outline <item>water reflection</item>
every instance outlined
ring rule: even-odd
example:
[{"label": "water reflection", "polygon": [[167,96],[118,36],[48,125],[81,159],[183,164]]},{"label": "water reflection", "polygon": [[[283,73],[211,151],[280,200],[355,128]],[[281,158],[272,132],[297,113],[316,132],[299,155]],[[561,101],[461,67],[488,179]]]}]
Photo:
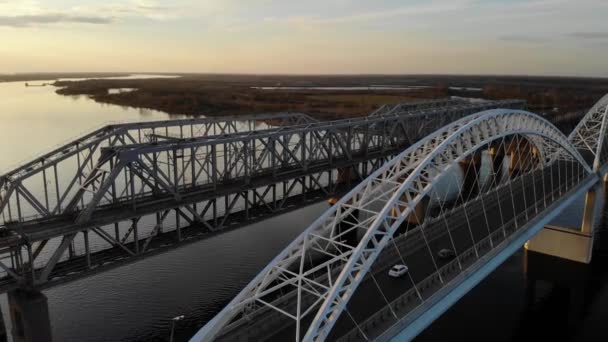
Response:
[{"label": "water reflection", "polygon": [[48,151],[53,147],[110,122],[116,122],[167,119],[168,115],[162,112],[145,109],[137,109],[97,103],[84,96],[61,96],[54,93],[55,87],[24,87],[22,82],[0,83],[0,132],[2,139],[0,146],[0,172],[4,171],[43,152]]},{"label": "water reflection", "polygon": [[[237,230],[123,267],[44,291],[48,298],[54,340],[59,341],[103,341],[134,340],[143,341],[166,340],[169,335],[169,318],[182,314],[187,317],[176,326],[176,341],[185,340],[229,300],[275,255],[327,207],[322,203],[298,211]],[[0,170],[5,170],[23,160],[29,160],[33,156],[50,150],[55,146],[109,122],[144,120],[166,120],[167,114],[145,109],[136,109],[96,103],[85,96],[64,97],[54,93],[54,87],[25,87],[20,83],[0,83],[0,93],[5,101],[0,102],[0,131],[4,143],[0,145]],[[6,296],[1,296],[0,301],[8,331],[10,326],[7,316]]]}]

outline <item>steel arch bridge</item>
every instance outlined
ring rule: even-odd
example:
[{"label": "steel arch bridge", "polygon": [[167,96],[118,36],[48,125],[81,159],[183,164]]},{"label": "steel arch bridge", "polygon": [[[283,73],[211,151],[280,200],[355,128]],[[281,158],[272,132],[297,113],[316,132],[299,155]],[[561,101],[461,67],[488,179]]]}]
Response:
[{"label": "steel arch bridge", "polygon": [[[401,339],[411,339],[547,224],[561,210],[600,181],[608,153],[606,147],[608,95],[591,108],[568,138],[546,120],[532,113],[520,110],[496,109],[480,112],[452,122],[409,147],[373,173],[343,197],[291,243],[258,274],[227,306],[195,335],[191,341],[226,340],[244,340],[277,335],[283,340],[322,341],[328,338],[346,340],[388,340],[396,336]],[[409,274],[411,288],[393,299],[383,292],[377,278],[389,258],[385,257],[394,246],[391,256],[404,262],[404,255],[417,246],[431,257],[426,262],[432,270],[415,280],[414,269]],[[386,305],[371,316],[357,320],[348,308],[351,300],[364,281],[376,287]],[[441,234],[457,253],[455,259],[442,265],[433,257],[432,244]],[[447,199],[446,182],[459,168],[465,175],[456,189],[457,199]],[[471,240],[465,249],[456,247],[456,230],[453,226],[468,228]],[[490,156],[490,175],[481,183],[479,165],[484,153]],[[507,176],[497,173],[496,165],[509,163]],[[332,335],[332,330],[340,320],[353,322],[341,324],[342,333]],[[470,172],[478,180],[466,181]],[[501,216],[499,220],[488,215]]]}]

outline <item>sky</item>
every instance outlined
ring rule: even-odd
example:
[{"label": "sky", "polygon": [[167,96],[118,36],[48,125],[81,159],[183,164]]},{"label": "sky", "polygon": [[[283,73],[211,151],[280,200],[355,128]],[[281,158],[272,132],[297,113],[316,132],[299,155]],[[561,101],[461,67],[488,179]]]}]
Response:
[{"label": "sky", "polygon": [[608,76],[608,0],[246,0],[19,0],[0,0],[0,73],[86,71],[312,74],[490,74]]}]

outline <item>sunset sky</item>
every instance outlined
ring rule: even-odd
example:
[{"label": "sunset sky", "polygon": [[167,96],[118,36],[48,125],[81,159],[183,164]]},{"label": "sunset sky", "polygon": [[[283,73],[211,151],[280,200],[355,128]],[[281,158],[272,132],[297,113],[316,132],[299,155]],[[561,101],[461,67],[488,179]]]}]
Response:
[{"label": "sunset sky", "polygon": [[172,1],[132,0],[55,0],[35,1],[0,0],[0,73],[47,71],[124,71],[266,73],[312,74],[319,73],[423,73],[518,74],[608,76],[608,0],[541,0],[537,1],[509,0],[304,0],[176,0]]}]

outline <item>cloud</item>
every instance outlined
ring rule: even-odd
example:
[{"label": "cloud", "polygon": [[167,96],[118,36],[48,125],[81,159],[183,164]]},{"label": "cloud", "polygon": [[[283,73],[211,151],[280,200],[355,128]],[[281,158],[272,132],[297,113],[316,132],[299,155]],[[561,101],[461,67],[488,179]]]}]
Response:
[{"label": "cloud", "polygon": [[107,17],[74,15],[72,15],[47,13],[47,14],[28,15],[8,16],[0,16],[0,26],[25,27],[40,24],[49,24],[72,23],[97,24],[110,24],[114,19]]},{"label": "cloud", "polygon": [[134,7],[140,10],[147,11],[162,11],[171,9],[171,7],[170,6],[166,6],[160,5],[154,2],[140,0],[138,1],[134,1],[133,4]]},{"label": "cloud", "polygon": [[358,12],[346,14],[339,14],[324,16],[288,16],[284,17],[268,16],[263,19],[267,22],[284,23],[299,27],[310,26],[344,24],[379,21],[391,18],[396,18],[413,17],[423,15],[430,15],[438,13],[462,10],[470,6],[471,0],[451,0],[449,1],[431,1],[426,3],[401,7]]},{"label": "cloud", "polygon": [[152,19],[166,19],[175,17],[178,7],[160,5],[155,2],[140,0],[134,0],[126,3],[112,3],[90,6],[81,6],[73,8],[73,10],[79,13],[84,13],[88,14],[93,13],[109,13],[114,17],[120,18],[141,17]]},{"label": "cloud", "polygon": [[506,36],[502,36],[498,37],[498,40],[510,42],[536,43],[545,43],[549,41],[551,39],[536,36],[516,35],[508,35]]},{"label": "cloud", "polygon": [[570,34],[570,36],[577,38],[586,39],[608,39],[608,32],[575,32]]},{"label": "cloud", "polygon": [[177,6],[162,5],[153,0],[132,0],[124,2],[90,3],[80,4],[72,7],[54,6],[50,7],[42,4],[38,1],[32,0],[24,0],[20,2],[11,2],[0,0],[0,26],[19,27],[27,27],[40,25],[63,24],[106,24],[131,18],[143,18],[161,20],[176,17]]}]

